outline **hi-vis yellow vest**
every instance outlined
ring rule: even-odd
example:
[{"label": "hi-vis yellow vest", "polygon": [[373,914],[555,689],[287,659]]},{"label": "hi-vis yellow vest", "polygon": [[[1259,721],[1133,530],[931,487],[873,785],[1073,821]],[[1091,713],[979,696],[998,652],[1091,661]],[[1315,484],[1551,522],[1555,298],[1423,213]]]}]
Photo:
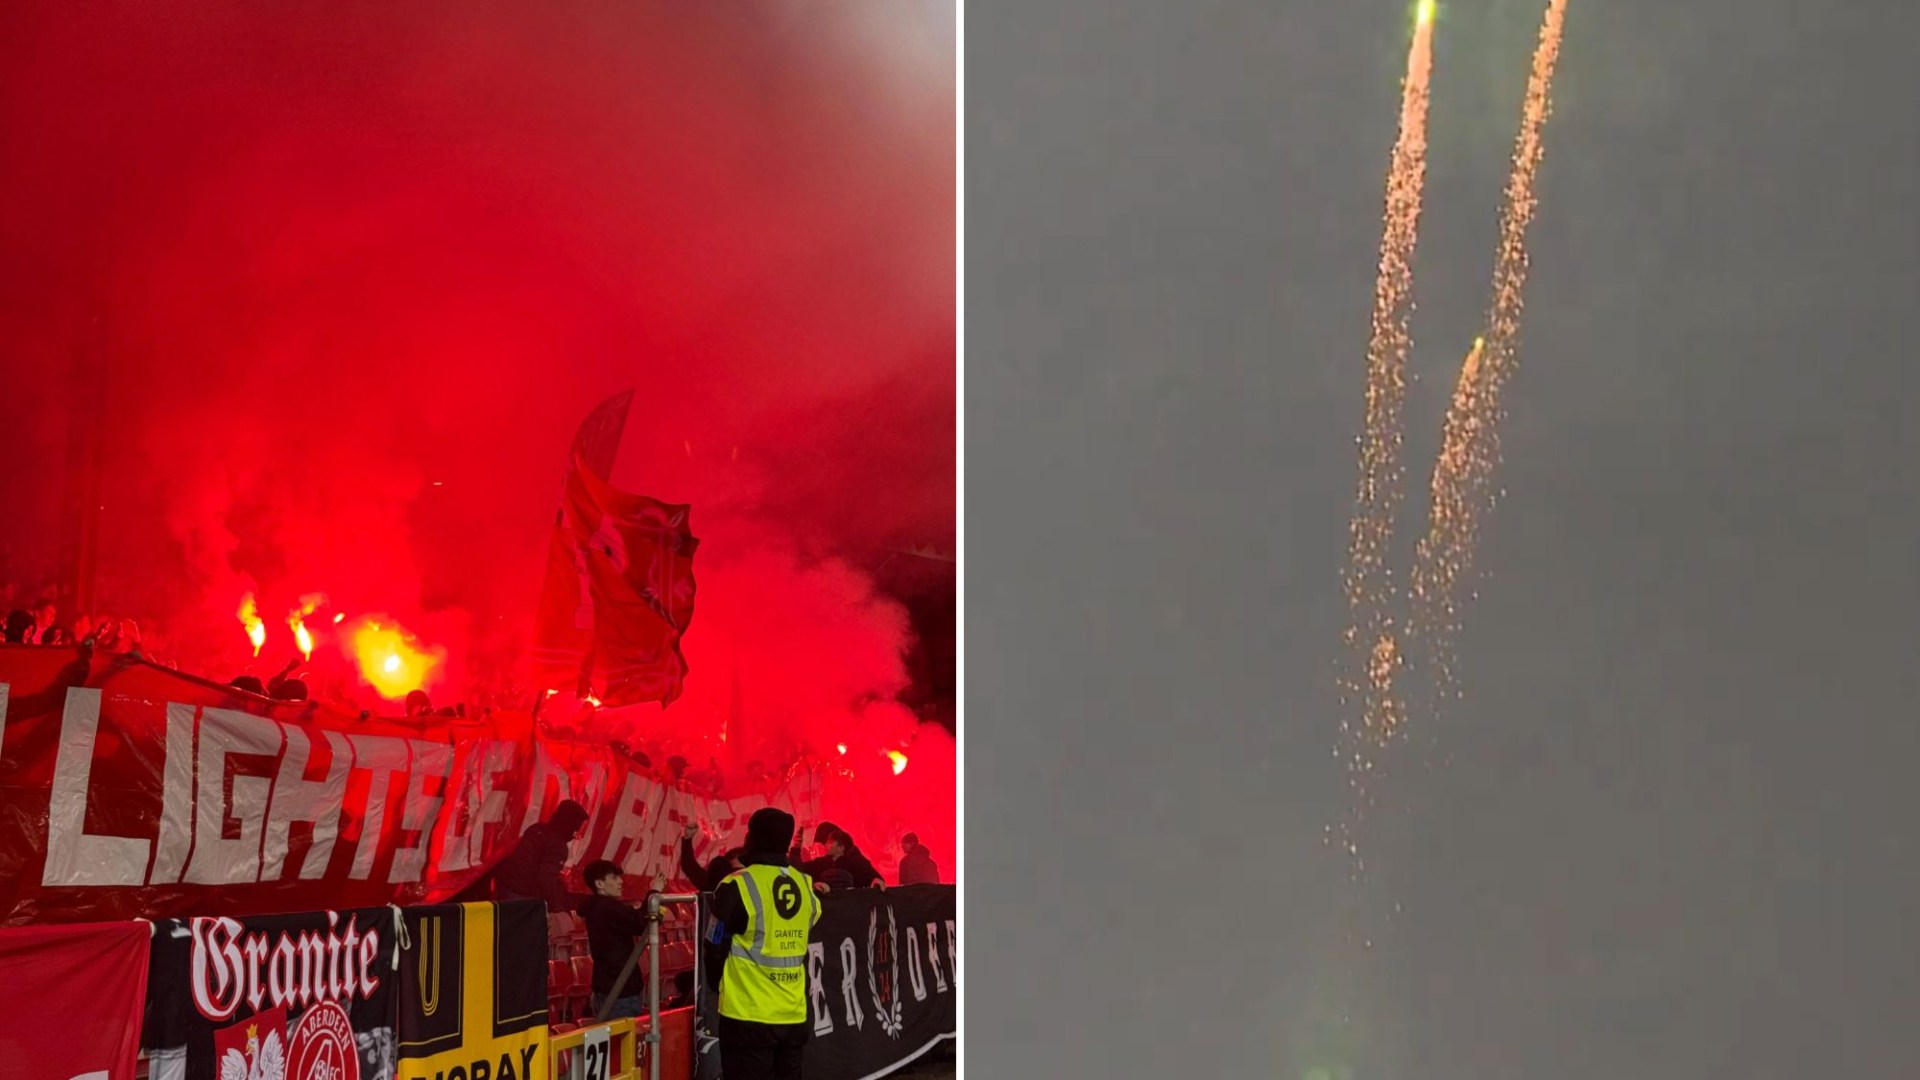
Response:
[{"label": "hi-vis yellow vest", "polygon": [[763,1024],[799,1024],[807,1020],[806,956],[810,932],[821,911],[809,876],[793,868],[755,864],[726,877],[719,886],[739,888],[749,917],[746,933],[733,936],[722,976],[718,1011],[722,1017]]}]

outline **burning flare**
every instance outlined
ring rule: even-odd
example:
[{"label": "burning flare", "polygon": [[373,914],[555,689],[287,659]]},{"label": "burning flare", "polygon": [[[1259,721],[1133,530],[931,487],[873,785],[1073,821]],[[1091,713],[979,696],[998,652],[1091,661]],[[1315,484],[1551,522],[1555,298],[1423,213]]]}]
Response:
[{"label": "burning flare", "polygon": [[[327,603],[327,598],[324,594],[314,593],[302,597],[299,607],[289,612],[287,621],[294,634],[297,645],[305,660],[311,661],[313,649],[313,637],[305,625],[305,619]],[[340,621],[337,616],[335,622]]]},{"label": "burning flare", "polygon": [[896,750],[886,752],[892,764],[892,771],[896,776],[903,772],[909,763],[908,755]]},{"label": "burning flare", "polygon": [[347,653],[356,661],[362,679],[386,700],[401,700],[412,690],[424,688],[443,659],[443,652],[420,643],[402,627],[368,618],[353,625],[346,636]]},{"label": "burning flare", "polygon": [[259,617],[254,593],[248,592],[243,597],[237,614],[252,645],[253,655],[258,657],[266,641],[266,631],[264,622]]}]

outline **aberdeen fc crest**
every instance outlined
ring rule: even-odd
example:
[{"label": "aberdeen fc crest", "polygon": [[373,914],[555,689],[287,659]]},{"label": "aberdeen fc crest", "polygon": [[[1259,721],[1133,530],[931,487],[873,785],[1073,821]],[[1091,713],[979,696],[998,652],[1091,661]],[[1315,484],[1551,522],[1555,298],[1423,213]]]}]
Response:
[{"label": "aberdeen fc crest", "polygon": [[[867,951],[868,987],[875,1014],[885,1034],[891,1038],[899,1038],[903,1029],[903,1005],[899,984],[898,933],[894,910],[889,903],[874,907],[870,915]],[[879,916],[883,906],[887,916],[885,932],[881,932]]]},{"label": "aberdeen fc crest", "polygon": [[360,1080],[360,1069],[349,1015],[335,1002],[323,1002],[308,1009],[287,1037],[285,1008],[267,1010],[214,1033],[219,1080]]},{"label": "aberdeen fc crest", "polygon": [[360,1080],[360,1072],[353,1031],[348,1014],[336,1003],[329,1001],[314,1006],[303,1015],[290,1040],[288,1080]]}]

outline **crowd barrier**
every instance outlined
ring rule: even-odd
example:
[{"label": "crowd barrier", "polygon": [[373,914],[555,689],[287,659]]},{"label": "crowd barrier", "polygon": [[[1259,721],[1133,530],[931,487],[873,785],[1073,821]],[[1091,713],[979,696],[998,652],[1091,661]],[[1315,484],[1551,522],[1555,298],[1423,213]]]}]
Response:
[{"label": "crowd barrier", "polygon": [[[650,1006],[641,1018],[598,1021],[590,1006],[591,966],[577,919],[548,916],[540,902],[454,904],[0,929],[0,1076],[7,1080],[266,1080],[686,1080],[713,1074],[711,999],[682,1003],[674,985],[685,972],[699,985],[699,897],[654,895],[647,906],[653,918],[632,978]],[[808,951],[810,1041],[805,1071],[816,1080],[853,1080],[886,1072],[957,1035],[958,948],[951,885],[830,893]]]}]

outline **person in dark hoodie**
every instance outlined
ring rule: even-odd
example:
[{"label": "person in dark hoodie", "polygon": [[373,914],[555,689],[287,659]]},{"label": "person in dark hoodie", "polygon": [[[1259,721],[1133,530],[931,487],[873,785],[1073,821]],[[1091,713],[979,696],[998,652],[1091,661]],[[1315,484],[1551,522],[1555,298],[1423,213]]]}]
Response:
[{"label": "person in dark hoodie", "polygon": [[528,828],[514,849],[496,868],[493,878],[496,900],[531,899],[545,900],[549,913],[575,910],[580,898],[569,892],[563,878],[569,847],[588,820],[588,812],[574,800],[565,800],[558,805],[548,820]]},{"label": "person in dark hoodie", "polygon": [[790,866],[787,853],[794,836],[794,817],[768,806],[755,812],[749,821],[742,869],[719,882],[712,906],[714,925],[709,941],[709,979],[718,993],[718,1030],[722,1072],[727,1080],[800,1080],[802,1053],[812,1030],[808,1020],[806,962],[809,934],[821,915],[821,905],[809,876]]},{"label": "person in dark hoodie", "polygon": [[920,843],[916,833],[906,833],[901,841],[904,852],[898,871],[899,883],[903,885],[926,884],[937,884],[941,881],[938,867],[926,846]]}]

